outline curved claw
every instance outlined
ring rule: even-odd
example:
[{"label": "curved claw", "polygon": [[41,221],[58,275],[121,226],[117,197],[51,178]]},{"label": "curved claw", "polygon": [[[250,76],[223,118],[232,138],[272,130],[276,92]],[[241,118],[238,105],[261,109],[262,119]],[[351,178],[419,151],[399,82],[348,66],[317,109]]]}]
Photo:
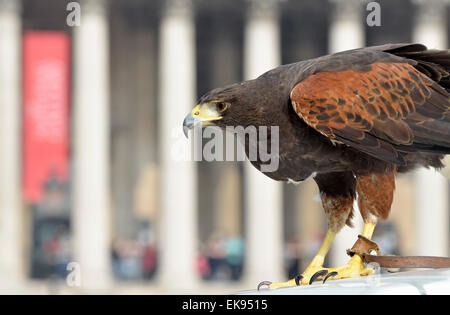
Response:
[{"label": "curved claw", "polygon": [[300,281],[304,278],[303,277],[302,275],[299,275],[295,277],[295,282],[298,287],[300,285]]},{"label": "curved claw", "polygon": [[321,270],[317,272],[311,277],[311,278],[309,282],[310,286],[318,277],[327,275],[328,271],[326,270]]},{"label": "curved claw", "polygon": [[266,285],[268,287],[273,283],[270,281],[263,281],[259,283],[257,287],[258,292],[262,286]]},{"label": "curved claw", "polygon": [[334,276],[338,275],[338,272],[334,271],[326,275],[323,281],[323,284],[325,284],[325,283],[330,277],[334,277]]}]

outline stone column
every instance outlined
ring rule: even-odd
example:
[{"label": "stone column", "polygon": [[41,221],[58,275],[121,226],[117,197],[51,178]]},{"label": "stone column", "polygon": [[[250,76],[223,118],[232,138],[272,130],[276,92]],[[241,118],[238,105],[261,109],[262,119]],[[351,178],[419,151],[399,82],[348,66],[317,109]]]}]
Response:
[{"label": "stone column", "polygon": [[[422,255],[427,255],[448,256],[449,252],[449,219],[448,215],[449,207],[449,188],[448,181],[440,174],[434,170],[420,169],[415,174],[415,219],[416,225],[414,231],[416,238],[416,245],[415,254]],[[413,31],[413,42],[425,44],[429,48],[445,49],[449,47],[447,41],[448,36],[447,29],[446,0],[415,0],[414,2],[417,6],[417,13]]]},{"label": "stone column", "polygon": [[160,68],[159,135],[160,167],[161,215],[159,223],[160,249],[161,258],[159,262],[160,280],[162,285],[169,290],[185,290],[196,286],[197,277],[195,262],[197,251],[197,193],[196,168],[193,161],[185,161],[182,157],[177,155],[176,147],[181,146],[187,147],[193,140],[192,134],[189,141],[185,139],[182,130],[182,125],[185,115],[194,107],[196,98],[195,78],[195,29],[192,8],[192,2],[187,0],[168,0],[160,27],[160,49],[159,62]]},{"label": "stone column", "polygon": [[1,0],[0,5],[0,153],[0,282],[0,286],[15,283],[24,277],[23,245],[22,238],[21,195],[20,185],[21,153],[21,132],[20,128],[21,88],[21,16],[20,11],[22,2],[14,0]]},{"label": "stone column", "polygon": [[[330,0],[335,5],[329,32],[329,51],[332,53],[362,47],[366,44],[364,35],[365,21],[363,17],[363,2],[356,0]],[[331,266],[338,266],[346,263],[349,258],[346,253],[346,250],[351,247],[357,239],[357,235],[362,233],[363,222],[355,201],[354,207],[355,211],[354,228],[344,227],[337,236],[330,251]]]},{"label": "stone column", "polygon": [[81,287],[86,290],[107,288],[111,274],[110,249],[110,171],[109,102],[109,53],[108,20],[106,10],[106,2],[102,0],[88,0],[81,2],[82,14],[80,27],[74,27],[74,102],[73,106],[74,120],[74,143],[73,152],[74,156],[73,195],[74,199],[73,220],[75,259],[80,265],[82,278]]},{"label": "stone column", "polygon": [[365,20],[363,14],[363,2],[358,0],[330,0],[330,2],[334,4],[334,10],[332,14],[332,18],[329,31],[329,50],[331,54],[340,51],[363,47],[365,43]]},{"label": "stone column", "polygon": [[[279,281],[284,279],[283,268],[282,206],[282,188],[281,184],[270,179],[254,168],[250,163],[246,161],[245,172],[245,184],[246,234],[247,248],[245,262],[245,276],[249,283],[257,285],[258,281],[265,280]],[[265,72],[281,64],[280,49],[280,29],[277,8],[277,1],[269,0],[251,1],[250,10],[246,21],[245,34],[244,63],[245,79],[253,79]]]}]

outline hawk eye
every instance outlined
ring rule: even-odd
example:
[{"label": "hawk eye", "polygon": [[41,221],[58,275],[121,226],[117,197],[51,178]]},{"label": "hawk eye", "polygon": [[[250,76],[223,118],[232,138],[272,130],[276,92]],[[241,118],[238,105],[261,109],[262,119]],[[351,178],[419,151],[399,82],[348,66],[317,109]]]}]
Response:
[{"label": "hawk eye", "polygon": [[216,104],[216,108],[218,112],[222,112],[226,110],[227,106],[225,103],[220,102]]}]

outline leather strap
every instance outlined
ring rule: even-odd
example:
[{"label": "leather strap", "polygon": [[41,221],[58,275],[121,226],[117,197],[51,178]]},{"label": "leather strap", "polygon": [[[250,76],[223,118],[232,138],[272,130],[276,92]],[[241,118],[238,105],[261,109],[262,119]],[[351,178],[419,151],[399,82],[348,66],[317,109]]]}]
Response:
[{"label": "leather strap", "polygon": [[[396,256],[386,255],[384,256],[380,255],[380,251],[377,244],[361,235],[358,235],[358,239],[351,249],[346,251],[349,256],[357,254],[361,256],[365,263],[377,263],[380,267],[389,268],[450,268],[450,258],[444,257],[420,256]],[[372,254],[374,251],[376,255]]]},{"label": "leather strap", "polygon": [[443,257],[421,256],[379,256],[367,254],[363,254],[362,257],[365,263],[377,263],[380,267],[389,268],[450,268],[450,258]]}]

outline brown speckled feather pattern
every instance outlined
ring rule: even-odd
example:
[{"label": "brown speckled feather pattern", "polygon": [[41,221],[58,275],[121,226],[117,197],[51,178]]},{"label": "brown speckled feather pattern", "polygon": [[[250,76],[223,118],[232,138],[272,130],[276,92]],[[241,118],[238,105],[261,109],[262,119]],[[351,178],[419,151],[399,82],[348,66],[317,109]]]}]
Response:
[{"label": "brown speckled feather pattern", "polygon": [[[319,72],[298,83],[291,92],[291,100],[297,114],[310,126],[330,139],[336,140],[354,147],[364,152],[390,162],[400,164],[404,163],[403,157],[397,152],[410,146],[414,149],[415,139],[415,131],[420,129],[423,124],[432,122],[436,120],[444,120],[450,111],[450,98],[446,90],[426,75],[407,62],[401,63],[372,63],[370,71],[360,72],[349,70],[334,72]],[[440,75],[447,73],[441,70]]]},{"label": "brown speckled feather pattern", "polygon": [[388,174],[371,174],[363,176],[358,176],[356,184],[356,190],[358,194],[358,203],[359,209],[365,222],[369,222],[376,223],[375,218],[387,219],[392,205],[395,186],[395,173],[390,173]]},{"label": "brown speckled feather pattern", "polygon": [[[292,102],[297,113],[311,126],[327,137],[336,138],[333,129],[343,130],[347,127],[361,132],[356,134],[358,139],[362,140],[364,136],[363,132],[369,132],[378,126],[382,127],[383,123],[390,120],[399,121],[407,117],[409,113],[415,112],[415,104],[420,103],[430,95],[429,86],[433,85],[432,81],[408,64],[393,63],[389,64],[374,63],[371,71],[360,73],[349,70],[336,73],[321,72],[316,74],[296,85],[291,94]],[[392,137],[392,140],[401,144],[410,144],[412,140],[410,132],[406,132],[396,137]],[[413,101],[412,91],[417,91],[416,98],[421,100]],[[407,127],[400,124],[399,129]],[[383,130],[378,131],[383,134]]]}]

